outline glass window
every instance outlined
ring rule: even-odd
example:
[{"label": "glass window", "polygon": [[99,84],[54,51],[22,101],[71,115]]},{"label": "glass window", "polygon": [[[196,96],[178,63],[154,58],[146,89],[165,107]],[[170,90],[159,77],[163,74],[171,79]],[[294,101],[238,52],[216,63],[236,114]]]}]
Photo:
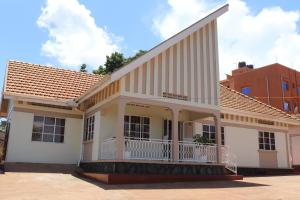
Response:
[{"label": "glass window", "polygon": [[130,137],[138,139],[149,139],[150,135],[150,118],[146,117],[134,116],[124,116],[124,136],[126,137]]},{"label": "glass window", "polygon": [[284,91],[288,90],[288,83],[285,81],[283,81],[282,84],[282,88]]},{"label": "glass window", "polygon": [[298,86],[297,89],[297,93],[300,94],[300,86]]},{"label": "glass window", "polygon": [[284,109],[285,111],[289,111],[289,103],[288,102],[284,102]]},{"label": "glass window", "polygon": [[85,119],[84,130],[84,141],[89,141],[93,140],[94,129],[94,125],[95,119],[94,115],[92,116],[91,116]]},{"label": "glass window", "polygon": [[269,151],[276,150],[275,145],[275,134],[271,132],[259,132],[259,149],[262,150],[267,150]]},{"label": "glass window", "polygon": [[[207,138],[210,142],[211,143],[216,143],[216,133],[215,126],[213,125],[205,125],[201,126],[203,127],[203,136]],[[224,127],[221,127],[221,144],[224,145],[225,145]]]},{"label": "glass window", "polygon": [[63,143],[64,141],[65,121],[65,119],[50,117],[38,116],[34,116],[32,132],[32,141],[50,142],[57,143]]},{"label": "glass window", "polygon": [[245,95],[249,95],[251,90],[250,91],[250,87],[246,87],[242,88],[242,93]]}]

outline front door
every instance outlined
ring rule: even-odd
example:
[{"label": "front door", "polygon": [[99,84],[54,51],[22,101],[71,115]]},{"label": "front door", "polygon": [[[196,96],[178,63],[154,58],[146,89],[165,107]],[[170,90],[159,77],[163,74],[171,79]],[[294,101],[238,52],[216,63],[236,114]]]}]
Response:
[{"label": "front door", "polygon": [[170,120],[165,119],[163,122],[163,140],[172,140],[172,121]]}]

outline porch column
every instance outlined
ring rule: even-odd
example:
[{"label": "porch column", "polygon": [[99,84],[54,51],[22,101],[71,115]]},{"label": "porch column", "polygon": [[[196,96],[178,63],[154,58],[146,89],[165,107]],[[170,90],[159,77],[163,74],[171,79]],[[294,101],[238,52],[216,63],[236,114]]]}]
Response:
[{"label": "porch column", "polygon": [[178,129],[179,113],[179,109],[177,108],[173,108],[172,110],[173,114],[172,123],[172,134],[173,150],[173,161],[177,162],[178,160],[179,162],[179,151],[178,134]]},{"label": "porch column", "polygon": [[123,160],[124,150],[124,118],[126,105],[126,101],[122,99],[120,99],[118,105],[117,118],[117,122],[116,127],[117,125],[116,140],[116,159],[119,160]]},{"label": "porch column", "polygon": [[217,151],[217,163],[221,163],[222,161],[221,147],[222,143],[221,144],[222,139],[221,134],[221,127],[220,118],[220,114],[216,114],[215,116],[214,114],[214,120],[216,133],[216,137]]},{"label": "porch column", "polygon": [[93,137],[92,152],[92,160],[99,160],[100,154],[100,134],[101,126],[100,128],[101,120],[101,112],[99,111],[94,114],[95,119],[94,124],[94,133]]}]

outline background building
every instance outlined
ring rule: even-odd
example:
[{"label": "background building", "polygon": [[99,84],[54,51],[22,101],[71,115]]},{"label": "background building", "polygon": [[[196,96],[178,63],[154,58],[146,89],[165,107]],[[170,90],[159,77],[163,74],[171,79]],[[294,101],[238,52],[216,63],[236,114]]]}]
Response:
[{"label": "background building", "polygon": [[238,65],[238,69],[232,70],[232,75],[228,75],[226,80],[221,81],[221,84],[244,94],[255,98],[260,101],[292,114],[299,114],[299,105],[300,83],[300,72],[277,63],[265,66],[260,68],[254,69],[252,65],[248,65],[244,62],[240,62]]}]

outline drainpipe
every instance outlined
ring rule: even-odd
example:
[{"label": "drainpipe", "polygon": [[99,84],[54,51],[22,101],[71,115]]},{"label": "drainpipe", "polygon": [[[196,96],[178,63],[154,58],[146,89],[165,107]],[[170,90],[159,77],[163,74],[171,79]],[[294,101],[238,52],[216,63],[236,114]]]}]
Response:
[{"label": "drainpipe", "polygon": [[268,104],[271,105],[270,103],[270,99],[269,88],[269,81],[267,76],[266,78],[267,92],[268,100]]},{"label": "drainpipe", "polygon": [[83,113],[82,117],[83,115],[82,126],[82,135],[80,147],[80,153],[79,160],[77,164],[78,168],[80,165],[80,163],[83,158],[83,146],[84,132],[84,127],[85,117],[85,113]]},{"label": "drainpipe", "polygon": [[281,75],[281,83],[282,97],[282,104],[284,108],[284,94],[283,83],[283,79]]}]

